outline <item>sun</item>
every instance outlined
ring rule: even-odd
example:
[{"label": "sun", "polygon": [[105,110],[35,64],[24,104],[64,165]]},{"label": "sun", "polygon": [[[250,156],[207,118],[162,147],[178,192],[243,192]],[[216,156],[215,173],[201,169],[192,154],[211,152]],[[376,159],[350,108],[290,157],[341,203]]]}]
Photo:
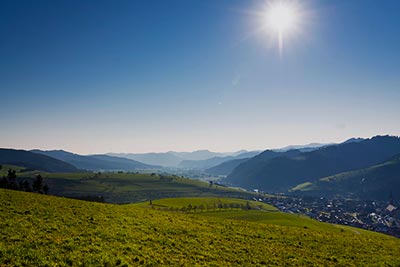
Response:
[{"label": "sun", "polygon": [[265,21],[267,27],[268,27],[280,34],[288,33],[294,26],[295,28],[297,18],[296,17],[296,12],[295,7],[287,3],[279,2],[271,6],[269,10],[267,10]]},{"label": "sun", "polygon": [[278,43],[280,51],[282,53],[284,39],[291,35],[291,34],[295,34],[298,30],[301,18],[299,7],[294,1],[284,0],[270,1],[268,5],[267,5],[263,14],[263,28],[278,39]]}]

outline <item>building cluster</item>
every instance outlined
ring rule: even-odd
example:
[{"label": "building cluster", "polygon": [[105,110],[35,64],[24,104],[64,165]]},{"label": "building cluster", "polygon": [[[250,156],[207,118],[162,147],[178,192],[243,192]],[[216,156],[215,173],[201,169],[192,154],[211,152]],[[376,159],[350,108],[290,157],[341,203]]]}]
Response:
[{"label": "building cluster", "polygon": [[388,202],[380,201],[347,200],[343,199],[329,199],[325,198],[299,197],[284,196],[277,198],[259,198],[264,202],[273,205],[283,212],[296,213],[301,213],[306,215],[319,221],[351,226],[365,229],[400,237],[400,208],[396,207],[392,200]]}]

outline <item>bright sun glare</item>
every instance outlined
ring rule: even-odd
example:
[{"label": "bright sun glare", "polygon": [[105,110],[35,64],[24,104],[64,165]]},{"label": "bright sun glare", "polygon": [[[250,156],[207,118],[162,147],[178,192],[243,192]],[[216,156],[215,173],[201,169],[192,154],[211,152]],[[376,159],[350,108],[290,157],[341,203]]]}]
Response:
[{"label": "bright sun glare", "polygon": [[298,26],[299,20],[300,20],[298,8],[294,2],[285,1],[281,0],[270,3],[267,7],[264,14],[264,28],[274,35],[278,38],[278,44],[281,53],[282,51],[283,43],[283,39],[287,36],[295,31]]}]

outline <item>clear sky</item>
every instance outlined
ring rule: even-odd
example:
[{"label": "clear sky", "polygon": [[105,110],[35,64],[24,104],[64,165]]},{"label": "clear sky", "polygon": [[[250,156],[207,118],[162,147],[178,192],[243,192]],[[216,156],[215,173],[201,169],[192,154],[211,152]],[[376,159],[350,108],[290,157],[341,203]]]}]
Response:
[{"label": "clear sky", "polygon": [[261,22],[259,13],[263,11],[268,1],[228,0],[139,0],[135,1],[37,0],[0,0],[0,147],[54,149],[63,149],[79,153],[132,152],[209,149],[216,151],[231,151],[241,149],[262,149],[314,142],[337,142],[352,137],[368,137],[378,134],[400,135],[400,1],[394,0],[306,0],[297,2],[304,14],[297,33],[286,40],[281,55],[266,31],[260,31]]}]

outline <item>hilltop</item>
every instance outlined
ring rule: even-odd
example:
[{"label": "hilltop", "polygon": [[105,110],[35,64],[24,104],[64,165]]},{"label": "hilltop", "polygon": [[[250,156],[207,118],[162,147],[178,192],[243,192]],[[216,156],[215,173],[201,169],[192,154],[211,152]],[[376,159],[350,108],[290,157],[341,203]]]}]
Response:
[{"label": "hilltop", "polygon": [[[7,266],[84,266],[241,266],[264,266],[268,265],[285,266],[399,266],[400,243],[399,239],[379,234],[352,228],[320,223],[294,215],[284,214],[285,218],[280,218],[280,211],[237,210],[239,216],[234,218],[235,210],[208,212],[184,212],[158,210],[150,207],[134,205],[114,205],[88,202],[0,189],[0,215],[2,219],[0,230],[0,265]],[[182,200],[186,206],[192,200]],[[241,218],[253,218],[248,221]],[[232,200],[224,200],[227,204]]]},{"label": "hilltop", "polygon": [[74,172],[78,172],[78,169],[72,165],[63,161],[44,155],[37,154],[29,151],[21,150],[8,149],[0,148],[0,164],[4,164],[15,165],[23,167],[30,170],[38,170],[48,172],[67,172],[65,173]]},{"label": "hilltop", "polygon": [[50,150],[46,151],[40,150],[32,150],[31,152],[38,154],[45,155],[68,163],[82,170],[95,171],[117,171],[121,170],[126,171],[130,171],[162,168],[159,166],[155,166],[146,164],[136,161],[124,158],[116,157],[105,155],[90,155],[84,156],[62,150]]}]

